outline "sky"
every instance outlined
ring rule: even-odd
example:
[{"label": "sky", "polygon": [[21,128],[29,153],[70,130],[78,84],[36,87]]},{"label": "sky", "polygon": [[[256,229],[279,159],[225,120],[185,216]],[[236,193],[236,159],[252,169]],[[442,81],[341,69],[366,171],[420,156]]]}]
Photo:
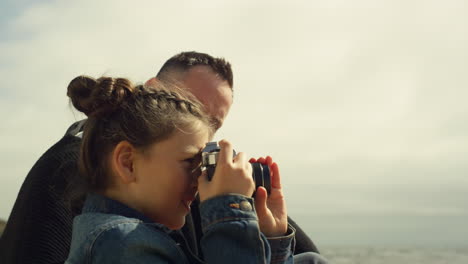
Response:
[{"label": "sky", "polygon": [[257,1],[238,0],[162,1],[112,1],[108,0],[56,1],[5,0],[0,3],[0,132],[1,139],[0,166],[3,170],[0,180],[0,219],[7,219],[26,174],[43,152],[62,137],[69,125],[84,116],[73,110],[66,95],[67,84],[78,75],[127,77],[139,84],[154,76],[166,59],[179,52],[194,50],[226,58],[234,67],[234,104],[216,139],[228,138],[237,150],[253,157],[271,155],[280,167],[289,213],[320,247],[331,245],[418,246],[467,246],[468,193],[468,103],[468,9],[466,1],[399,0]]}]

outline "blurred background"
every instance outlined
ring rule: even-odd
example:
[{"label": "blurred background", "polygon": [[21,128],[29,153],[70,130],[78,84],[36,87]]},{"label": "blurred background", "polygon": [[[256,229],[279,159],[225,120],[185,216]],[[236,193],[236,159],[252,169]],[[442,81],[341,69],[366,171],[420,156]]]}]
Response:
[{"label": "blurred background", "polygon": [[[95,0],[63,1],[3,0],[0,4],[0,133],[1,140],[0,165],[3,171],[0,179],[0,219],[7,220],[25,176],[41,154],[62,137],[69,125],[83,116],[73,111],[66,95],[66,86],[75,76],[85,74],[97,77],[102,75],[127,77],[140,84],[155,75],[164,61],[176,53],[194,50],[225,58],[232,63],[234,72],[234,104],[224,125],[215,138],[229,138],[237,149],[253,157],[271,155],[280,167],[290,215],[303,227],[324,254],[337,263],[367,263],[368,255],[382,254],[382,249],[451,249],[442,259],[451,258],[452,262],[468,260],[468,176],[468,103],[468,9],[466,1],[381,0],[275,1],[270,0],[128,1]],[[363,259],[351,261],[353,254]]]}]

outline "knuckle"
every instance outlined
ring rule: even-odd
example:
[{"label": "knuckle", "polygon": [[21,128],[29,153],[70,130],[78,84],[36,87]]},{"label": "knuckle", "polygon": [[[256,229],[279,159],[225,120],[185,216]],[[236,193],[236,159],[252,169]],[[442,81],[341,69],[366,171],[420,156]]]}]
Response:
[{"label": "knuckle", "polygon": [[255,190],[255,183],[252,178],[250,178],[249,185],[249,186],[252,191]]},{"label": "knuckle", "polygon": [[231,145],[231,144],[228,140],[224,139],[223,139],[218,143],[226,147],[230,147]]},{"label": "knuckle", "polygon": [[242,175],[243,173],[243,168],[238,166],[234,166],[236,167],[232,167],[232,171],[236,174],[238,174]]},{"label": "knuckle", "polygon": [[242,170],[243,174],[249,178],[252,178],[250,176],[250,172],[248,167],[244,166],[243,168],[242,166]]},{"label": "knuckle", "polygon": [[239,174],[240,174],[245,177],[249,176],[249,171],[247,167],[242,165],[240,166],[238,166],[234,168],[235,171]]},{"label": "knuckle", "polygon": [[255,184],[255,183],[252,177],[248,177],[249,182],[252,184],[253,187]]}]

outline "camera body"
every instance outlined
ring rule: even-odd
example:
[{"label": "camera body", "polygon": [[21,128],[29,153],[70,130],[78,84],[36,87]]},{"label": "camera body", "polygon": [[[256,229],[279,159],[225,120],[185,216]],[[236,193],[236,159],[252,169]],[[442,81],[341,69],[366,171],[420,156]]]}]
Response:
[{"label": "camera body", "polygon": [[[210,182],[214,174],[220,150],[219,146],[217,142],[208,142],[202,152],[202,166],[207,172],[207,177]],[[252,177],[255,183],[255,189],[262,186],[266,189],[269,195],[271,188],[271,181],[270,170],[268,165],[263,164],[255,162],[256,163],[251,163],[252,169]],[[233,150],[233,156],[237,155],[236,154],[235,150]]]}]

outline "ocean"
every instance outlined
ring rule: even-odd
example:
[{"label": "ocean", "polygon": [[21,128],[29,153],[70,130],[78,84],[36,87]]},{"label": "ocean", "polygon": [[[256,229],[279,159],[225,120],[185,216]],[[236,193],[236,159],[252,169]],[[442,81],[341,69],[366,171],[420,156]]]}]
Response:
[{"label": "ocean", "polygon": [[394,264],[398,263],[419,264],[468,264],[468,248],[384,248],[362,247],[321,247],[320,250],[321,254],[327,258],[331,264]]}]

